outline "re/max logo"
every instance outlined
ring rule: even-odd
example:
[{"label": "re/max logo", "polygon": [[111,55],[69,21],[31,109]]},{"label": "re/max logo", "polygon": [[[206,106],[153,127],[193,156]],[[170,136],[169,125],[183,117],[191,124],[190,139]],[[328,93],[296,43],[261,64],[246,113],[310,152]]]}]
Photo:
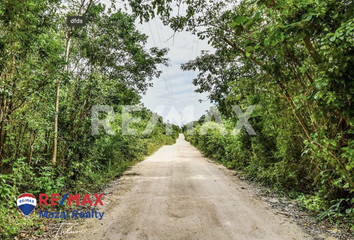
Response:
[{"label": "re/max logo", "polygon": [[[92,207],[92,202],[90,197],[89,194],[85,194],[81,204],[80,203],[80,195],[78,194],[73,195],[71,194],[64,194],[60,202],[59,201],[59,194],[51,194],[50,205],[55,206],[59,204],[59,206],[62,206],[67,198],[68,198],[68,204],[70,207],[72,202],[76,202],[76,206],[88,204]],[[48,200],[49,198],[47,194],[39,194],[39,204],[41,207],[44,202],[44,205],[48,206]],[[94,195],[96,199],[93,205],[95,206],[98,204],[103,205],[101,198],[103,197],[103,193],[99,194],[101,195],[95,194]]]}]

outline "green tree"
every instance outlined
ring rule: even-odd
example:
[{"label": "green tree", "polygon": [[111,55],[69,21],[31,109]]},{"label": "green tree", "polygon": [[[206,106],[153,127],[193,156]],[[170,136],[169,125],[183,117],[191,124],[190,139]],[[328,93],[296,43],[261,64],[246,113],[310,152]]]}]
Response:
[{"label": "green tree", "polygon": [[[182,65],[182,70],[193,70],[198,69],[200,73],[194,81],[198,92],[210,92],[210,100],[216,103],[224,116],[233,125],[238,121],[230,105],[239,105],[244,109],[250,105],[257,104],[262,106],[252,120],[258,136],[251,138],[243,134],[236,139],[238,148],[230,141],[230,148],[217,144],[223,151],[225,162],[234,162],[230,165],[239,166],[254,178],[277,187],[282,186],[302,192],[315,194],[322,204],[318,204],[317,210],[345,201],[347,205],[341,205],[338,216],[344,212],[350,220],[352,216],[354,184],[353,131],[354,112],[352,106],[354,93],[353,68],[353,1],[300,1],[294,0],[276,1],[270,0],[242,1],[237,4],[233,1],[213,2],[200,0],[184,1],[161,1],[157,0],[147,3],[131,0],[129,2],[134,12],[140,16],[142,20],[149,20],[157,15],[175,31],[188,30],[198,35],[200,39],[207,39],[217,52],[211,54],[206,52],[196,59]],[[213,134],[203,136],[189,137],[197,142],[205,140],[202,144],[197,144],[202,150],[210,144],[215,144]],[[184,4],[185,13],[180,12],[174,15],[172,11],[175,3],[179,8]],[[232,147],[236,148],[240,157],[233,153]],[[226,156],[235,156],[234,160]],[[218,151],[211,149],[210,153]]]}]

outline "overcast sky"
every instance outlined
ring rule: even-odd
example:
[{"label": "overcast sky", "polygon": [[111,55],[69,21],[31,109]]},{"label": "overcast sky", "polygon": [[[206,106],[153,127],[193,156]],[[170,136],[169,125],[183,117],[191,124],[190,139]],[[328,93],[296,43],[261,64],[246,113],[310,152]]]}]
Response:
[{"label": "overcast sky", "polygon": [[[189,71],[185,72],[181,70],[181,64],[196,58],[201,52],[201,50],[212,50],[212,47],[208,45],[207,40],[198,40],[197,36],[193,35],[188,32],[184,32],[176,33],[172,39],[173,32],[170,28],[163,25],[159,18],[156,18],[147,23],[140,24],[138,20],[136,23],[137,29],[149,36],[146,48],[156,47],[161,48],[169,48],[168,58],[170,59],[171,67],[159,66],[159,69],[163,72],[160,77],[153,80],[154,86],[147,91],[146,95],[142,95],[142,101],[145,107],[146,107],[162,116],[165,122],[169,120],[170,123],[181,124],[183,114],[183,125],[191,121],[196,120],[208,110],[211,105],[207,97],[207,93],[201,94],[193,92],[196,88],[192,83],[192,79],[197,76],[198,72]],[[125,12],[122,2],[118,2],[116,7],[121,7]],[[102,0],[102,2],[107,4],[108,0]],[[183,7],[181,7],[180,12],[183,13]],[[158,107],[165,104],[165,108]],[[201,103],[198,101],[203,100]]]},{"label": "overcast sky", "polygon": [[[147,48],[153,47],[166,48],[170,48],[168,55],[171,65],[170,67],[160,66],[160,70],[163,72],[159,79],[153,79],[154,86],[148,90],[146,95],[143,96],[142,101],[146,107],[162,116],[167,121],[177,124],[176,119],[180,121],[182,112],[183,114],[184,124],[192,120],[196,120],[208,110],[210,106],[210,102],[207,98],[207,94],[194,93],[195,87],[192,83],[192,79],[197,76],[198,72],[186,71],[181,71],[181,64],[196,58],[197,55],[200,55],[201,50],[212,50],[211,46],[208,45],[207,41],[198,40],[197,36],[187,32],[176,33],[173,40],[173,32],[170,28],[163,25],[160,19],[153,19],[148,23],[138,24],[137,28],[142,32],[149,36]],[[166,105],[163,112],[157,110],[158,105]],[[204,100],[201,104],[199,101],[200,99]],[[188,109],[184,108],[189,105]]]}]

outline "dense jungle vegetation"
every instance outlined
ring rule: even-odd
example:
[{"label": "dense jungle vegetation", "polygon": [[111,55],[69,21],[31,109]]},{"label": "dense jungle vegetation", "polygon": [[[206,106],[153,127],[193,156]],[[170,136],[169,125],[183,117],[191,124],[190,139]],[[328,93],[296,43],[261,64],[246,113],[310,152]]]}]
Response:
[{"label": "dense jungle vegetation", "polygon": [[[121,135],[122,105],[140,105],[140,96],[151,85],[150,80],[160,75],[157,64],[168,64],[167,49],[144,49],[147,37],[135,29],[135,20],[148,21],[158,16],[176,32],[186,30],[209,42],[216,52],[203,51],[201,56],[182,65],[182,70],[200,72],[193,81],[199,93],[206,92],[221,114],[229,134],[239,121],[231,106],[238,105],[244,111],[251,105],[257,106],[249,121],[258,135],[250,136],[244,131],[236,135],[222,135],[218,123],[207,123],[210,128],[205,135],[199,134],[205,117],[194,123],[194,135],[186,135],[188,140],[210,157],[220,161],[228,167],[242,170],[251,178],[299,200],[307,209],[316,212],[319,220],[343,221],[354,230],[354,26],[354,3],[350,0],[251,0],[247,1],[181,0],[126,0],[133,14],[89,0],[62,1],[58,0],[1,0],[0,5],[0,223],[0,238],[12,238],[21,229],[37,226],[36,220],[23,220],[15,209],[15,201],[20,193],[29,191],[35,194],[40,192],[89,191],[100,188],[105,183],[117,176],[135,161],[152,152],[162,145],[173,143],[179,132],[175,126],[173,136],[165,135],[165,125],[160,117],[152,135]],[[117,114],[112,126],[117,135],[113,136],[103,133],[97,136],[91,135],[91,109],[93,105],[111,105]],[[82,28],[70,28],[65,25],[67,15],[87,16],[87,26]],[[148,109],[133,113],[144,121],[133,126],[142,132],[152,114]]]},{"label": "dense jungle vegetation", "polygon": [[[104,184],[117,177],[133,163],[152,153],[164,144],[172,144],[178,135],[179,128],[173,125],[173,136],[166,135],[166,126],[161,117],[150,135],[142,135],[143,131],[153,113],[145,108],[133,113],[132,117],[140,117],[143,121],[129,125],[139,131],[137,135],[122,135],[122,105],[140,105],[140,94],[147,90],[153,77],[161,75],[157,68],[158,64],[169,65],[166,57],[167,49],[145,49],[147,37],[135,29],[135,17],[113,7],[109,9],[103,4],[94,4],[93,0],[87,1],[30,0],[24,1],[5,0],[0,2],[0,239],[11,238],[29,229],[41,229],[37,218],[27,219],[23,218],[16,208],[16,199],[21,193],[29,192],[35,195],[39,193],[61,193],[65,192],[82,193],[99,190]],[[92,105],[107,105],[112,107],[116,113],[112,127],[115,133],[114,137],[102,131],[94,137],[91,133],[91,109]],[[68,27],[66,23],[66,15],[87,15],[87,25],[83,27]],[[100,117],[105,117],[103,112]]]},{"label": "dense jungle vegetation", "polygon": [[[215,49],[215,53],[205,52],[196,59],[182,65],[182,70],[200,70],[199,75],[193,80],[198,92],[210,92],[209,99],[215,103],[223,117],[229,132],[234,128],[238,120],[232,109],[232,105],[239,105],[244,112],[251,105],[258,105],[250,121],[258,136],[249,136],[245,131],[236,136],[221,135],[217,127],[204,135],[187,136],[189,140],[208,156],[221,161],[227,166],[245,171],[251,178],[300,198],[307,208],[318,213],[319,218],[328,220],[345,219],[354,230],[354,111],[353,107],[354,89],[354,3],[350,0],[271,0],[237,1],[212,1],[194,0],[188,1],[158,0],[147,2],[129,0],[132,7],[143,21],[158,16],[175,31],[188,30],[198,35],[200,39],[207,39]],[[186,11],[178,11],[177,15],[172,13],[173,4],[181,5]]]}]

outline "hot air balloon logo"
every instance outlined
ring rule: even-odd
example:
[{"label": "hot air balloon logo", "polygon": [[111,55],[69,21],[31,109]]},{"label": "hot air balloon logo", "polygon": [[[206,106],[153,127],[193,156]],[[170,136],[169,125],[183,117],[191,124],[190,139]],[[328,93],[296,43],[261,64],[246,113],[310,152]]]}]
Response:
[{"label": "hot air balloon logo", "polygon": [[17,205],[21,212],[28,218],[30,213],[33,211],[36,206],[36,199],[33,195],[28,193],[24,193],[19,196],[17,200]]}]

